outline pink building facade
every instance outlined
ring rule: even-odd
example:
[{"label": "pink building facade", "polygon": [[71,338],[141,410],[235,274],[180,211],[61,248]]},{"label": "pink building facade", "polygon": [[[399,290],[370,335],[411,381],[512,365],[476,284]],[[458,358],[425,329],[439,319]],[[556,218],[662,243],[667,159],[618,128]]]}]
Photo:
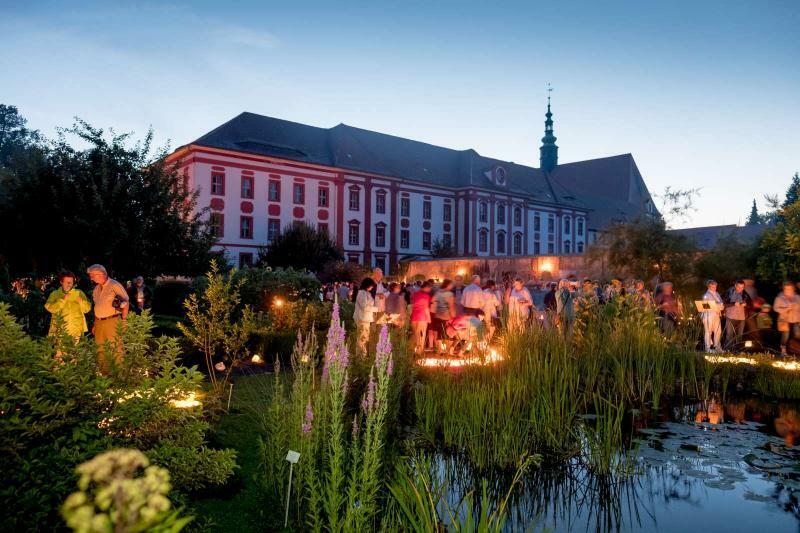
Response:
[{"label": "pink building facade", "polygon": [[[399,261],[430,256],[435,242],[454,247],[460,256],[487,257],[581,254],[591,238],[590,209],[544,171],[480,156],[473,150],[456,151],[340,125],[327,130],[245,113],[195,141],[170,154],[169,161],[178,161],[191,187],[198,192],[198,208],[208,208],[209,221],[218,239],[216,246],[240,267],[254,263],[260,248],[265,247],[287,226],[300,220],[327,232],[343,247],[346,260],[384,269],[387,274],[395,273]],[[297,265],[314,270],[315,265]]]}]

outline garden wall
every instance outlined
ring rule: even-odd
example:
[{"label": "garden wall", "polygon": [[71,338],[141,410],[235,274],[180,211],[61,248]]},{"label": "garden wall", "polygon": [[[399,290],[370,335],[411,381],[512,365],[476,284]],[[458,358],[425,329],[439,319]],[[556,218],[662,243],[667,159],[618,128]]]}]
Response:
[{"label": "garden wall", "polygon": [[417,279],[453,279],[457,274],[466,278],[477,273],[486,279],[502,280],[505,276],[518,276],[525,280],[556,280],[562,278],[588,278],[604,280],[611,274],[606,271],[606,261],[603,259],[591,261],[584,255],[562,255],[560,256],[524,256],[502,257],[465,257],[441,259],[416,260],[408,263],[408,268],[404,277],[405,281],[413,281]]}]

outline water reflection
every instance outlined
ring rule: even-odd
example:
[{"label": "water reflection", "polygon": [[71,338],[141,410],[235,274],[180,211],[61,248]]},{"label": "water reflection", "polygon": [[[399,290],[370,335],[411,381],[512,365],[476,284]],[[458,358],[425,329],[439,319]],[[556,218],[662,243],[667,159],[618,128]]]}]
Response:
[{"label": "water reflection", "polygon": [[[699,529],[734,531],[799,531],[798,509],[800,450],[792,448],[800,435],[800,414],[794,405],[770,403],[752,399],[721,402],[718,397],[685,405],[664,405],[654,417],[658,422],[646,428],[636,429],[632,441],[637,450],[637,474],[630,476],[594,475],[580,459],[532,470],[511,494],[506,531],[685,531]],[[448,485],[447,498],[450,507],[464,513],[463,496],[470,491],[480,495],[482,478],[486,478],[490,499],[498,501],[505,497],[512,476],[506,472],[476,472],[461,457],[438,454],[434,474]],[[478,513],[480,502],[476,497],[474,513]]]}]

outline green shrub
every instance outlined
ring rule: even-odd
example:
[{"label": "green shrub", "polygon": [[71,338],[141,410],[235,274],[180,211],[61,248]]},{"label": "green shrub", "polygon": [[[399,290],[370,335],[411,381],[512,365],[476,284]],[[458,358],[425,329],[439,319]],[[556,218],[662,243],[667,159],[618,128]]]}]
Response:
[{"label": "green shrub", "polygon": [[77,465],[104,451],[118,447],[138,448],[155,463],[175,471],[174,483],[176,491],[185,492],[203,486],[224,482],[234,469],[234,451],[207,449],[204,437],[209,428],[199,407],[185,409],[173,407],[171,402],[200,391],[203,377],[196,369],[176,366],[179,350],[177,340],[168,338],[152,339],[153,323],[149,313],[129,316],[126,327],[122,331],[123,365],[112,365],[111,374],[105,377],[98,372],[96,345],[86,337],[73,347],[61,336],[63,364],[54,360],[53,339],[35,340],[23,332],[5,304],[0,304],[0,413],[0,451],[4,460],[0,473],[0,520],[10,530],[53,530],[59,526],[58,507],[74,485],[74,470]]},{"label": "green shrub", "polygon": [[185,281],[171,280],[158,282],[153,289],[153,297],[152,312],[159,315],[180,316],[184,315],[183,303],[192,291],[192,285]]}]

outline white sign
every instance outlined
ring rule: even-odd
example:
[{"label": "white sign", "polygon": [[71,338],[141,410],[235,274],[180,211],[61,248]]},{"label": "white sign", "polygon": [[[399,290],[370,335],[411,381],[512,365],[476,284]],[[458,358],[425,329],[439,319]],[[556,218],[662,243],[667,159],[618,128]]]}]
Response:
[{"label": "white sign", "polygon": [[297,463],[300,457],[300,453],[295,451],[289,450],[287,454],[286,459],[289,463],[295,464]]}]

